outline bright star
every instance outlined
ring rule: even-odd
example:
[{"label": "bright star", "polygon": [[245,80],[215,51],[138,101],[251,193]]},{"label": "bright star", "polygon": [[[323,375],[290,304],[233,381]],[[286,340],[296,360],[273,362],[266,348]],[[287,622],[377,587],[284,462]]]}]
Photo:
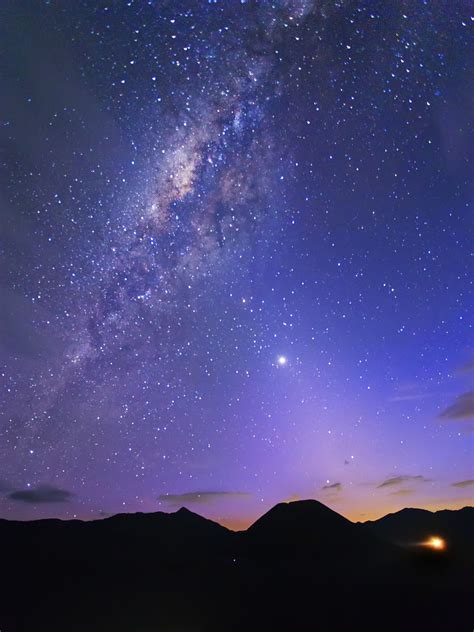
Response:
[{"label": "bright star", "polygon": [[277,361],[278,365],[283,366],[287,364],[287,360],[286,356],[282,355],[280,355],[279,357],[278,355]]}]

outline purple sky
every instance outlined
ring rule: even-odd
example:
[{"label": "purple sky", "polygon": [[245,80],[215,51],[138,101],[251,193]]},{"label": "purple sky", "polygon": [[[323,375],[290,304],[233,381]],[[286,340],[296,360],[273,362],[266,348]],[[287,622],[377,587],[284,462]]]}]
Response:
[{"label": "purple sky", "polygon": [[364,520],[407,506],[435,508],[471,505],[474,486],[472,296],[472,86],[468,2],[313,2],[306,0],[267,2],[81,2],[7,3],[2,28],[9,53],[0,91],[6,96],[1,118],[3,146],[0,352],[2,376],[0,431],[0,517],[28,519],[47,516],[96,518],[116,512],[174,510],[182,505],[234,527],[244,526],[280,500],[314,497],[354,520]]}]

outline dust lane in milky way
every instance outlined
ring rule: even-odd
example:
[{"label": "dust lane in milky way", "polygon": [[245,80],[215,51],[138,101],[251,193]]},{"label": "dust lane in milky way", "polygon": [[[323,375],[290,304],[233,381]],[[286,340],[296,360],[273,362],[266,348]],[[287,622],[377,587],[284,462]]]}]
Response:
[{"label": "dust lane in milky way", "polygon": [[183,505],[235,527],[244,525],[281,499],[312,497],[357,520],[406,506],[457,507],[471,502],[473,474],[472,296],[468,255],[472,238],[470,155],[472,128],[468,45],[472,26],[466,2],[415,3],[291,1],[267,2],[88,2],[23,5],[7,2],[2,9],[2,33],[8,52],[3,82],[2,135],[3,140],[1,321],[2,413],[0,420],[0,515],[23,519],[48,516],[94,518],[120,511],[172,510]]}]

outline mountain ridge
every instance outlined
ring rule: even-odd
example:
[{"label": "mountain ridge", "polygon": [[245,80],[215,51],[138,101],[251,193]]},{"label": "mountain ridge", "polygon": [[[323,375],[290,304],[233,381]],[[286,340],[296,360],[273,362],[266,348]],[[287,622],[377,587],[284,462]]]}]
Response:
[{"label": "mountain ridge", "polygon": [[[235,532],[184,507],[172,513],[160,512],[121,514],[91,521],[49,519],[34,521],[0,521],[0,540],[3,544],[2,569],[8,580],[0,607],[0,629],[10,632],[18,630],[73,631],[113,629],[122,632],[133,630],[185,630],[190,631],[227,630],[306,629],[308,621],[315,621],[315,603],[322,604],[317,619],[318,629],[348,629],[362,612],[370,613],[378,625],[384,619],[384,629],[399,629],[407,616],[424,630],[453,629],[453,614],[464,625],[469,619],[469,597],[460,604],[459,596],[469,592],[470,558],[452,555],[451,547],[441,553],[403,548],[376,533],[377,527],[352,522],[316,500],[277,504],[246,530]],[[386,621],[386,612],[392,612],[396,602],[396,614]],[[460,523],[469,512],[459,512]]]},{"label": "mountain ridge", "polygon": [[62,518],[50,517],[24,520],[5,518],[0,518],[0,526],[2,523],[17,524],[74,523],[87,524],[103,522],[118,518],[149,516],[163,516],[192,515],[213,523],[233,533],[242,533],[248,531],[263,518],[272,512],[277,508],[310,503],[315,503],[350,523],[356,525],[372,525],[391,517],[396,516],[410,512],[419,512],[419,514],[428,514],[434,516],[442,514],[458,514],[459,512],[474,511],[474,505],[466,505],[458,509],[450,509],[446,508],[437,510],[432,510],[415,507],[405,507],[394,512],[390,512],[378,518],[364,521],[353,521],[315,499],[304,499],[287,502],[283,501],[277,504],[272,507],[253,522],[245,529],[233,529],[211,518],[208,518],[184,506],[172,512],[162,511],[158,511],[144,512],[140,511],[134,512],[120,512],[102,516],[98,516],[91,519],[73,518]]}]

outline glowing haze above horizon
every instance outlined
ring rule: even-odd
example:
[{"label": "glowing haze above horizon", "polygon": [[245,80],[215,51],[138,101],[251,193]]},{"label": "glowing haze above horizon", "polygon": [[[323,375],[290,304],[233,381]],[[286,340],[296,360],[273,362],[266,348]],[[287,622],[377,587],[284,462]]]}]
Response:
[{"label": "glowing haze above horizon", "polygon": [[468,2],[312,0],[116,1],[7,2],[0,9],[6,63],[2,72],[1,317],[0,518],[51,517],[93,519],[119,512],[174,510],[182,506],[234,527],[245,526],[280,500],[314,498],[356,521],[410,506],[453,509],[473,502],[474,347],[472,341],[472,264],[468,261],[473,242],[471,19]]}]

